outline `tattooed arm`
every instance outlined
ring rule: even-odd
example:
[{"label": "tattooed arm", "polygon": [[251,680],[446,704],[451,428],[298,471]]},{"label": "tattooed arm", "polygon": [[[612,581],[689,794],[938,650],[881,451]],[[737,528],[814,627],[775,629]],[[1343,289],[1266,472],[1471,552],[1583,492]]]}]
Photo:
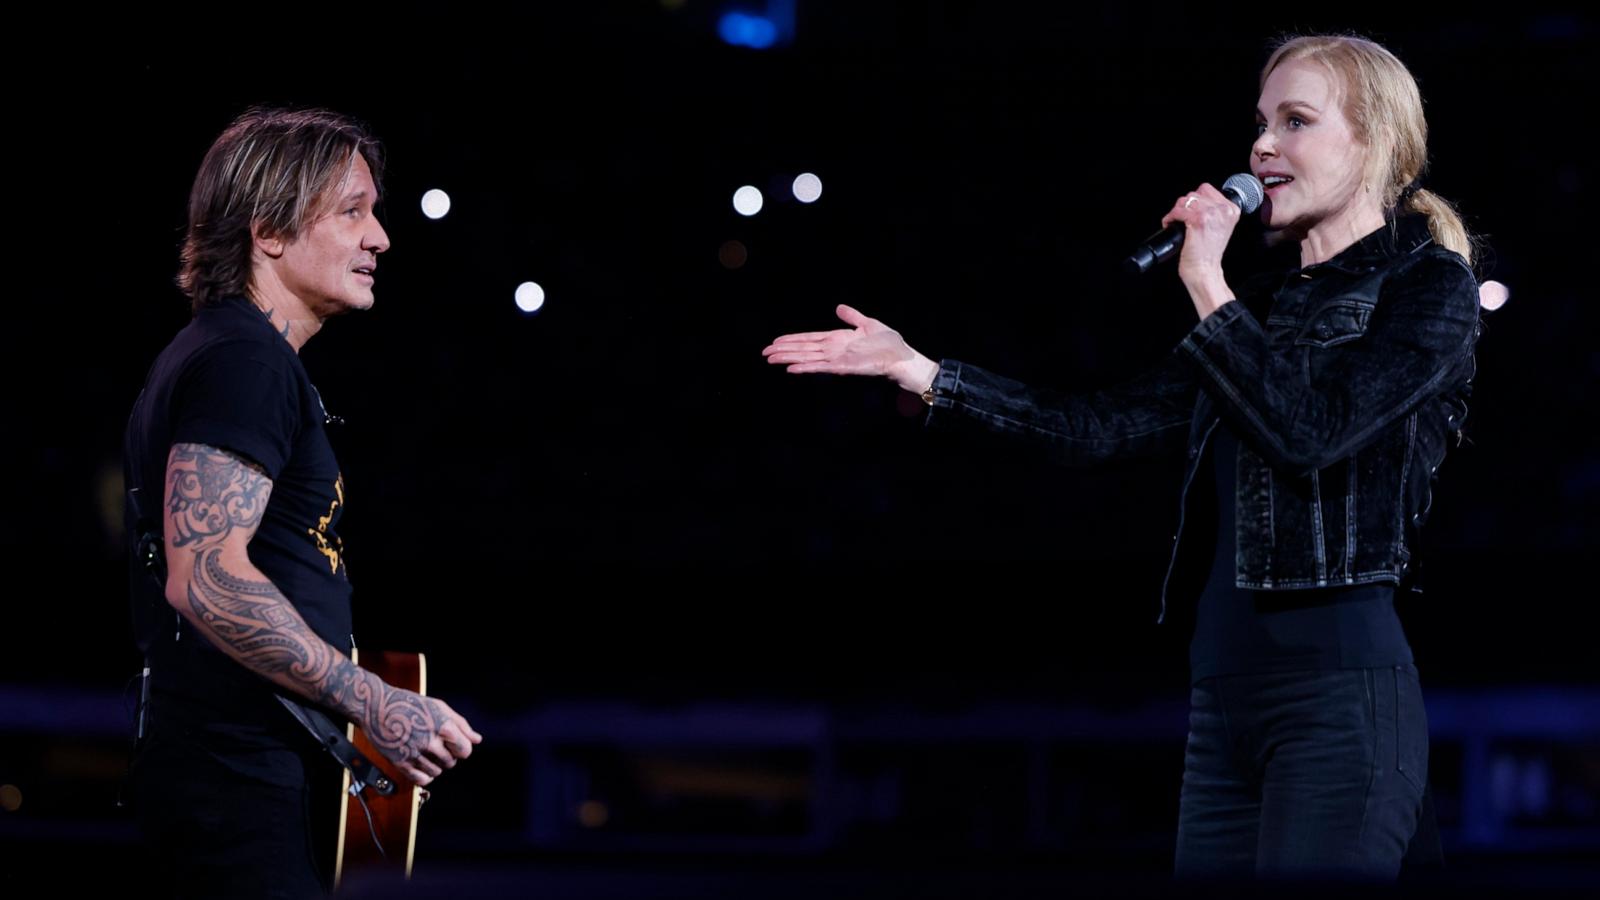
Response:
[{"label": "tattooed arm", "polygon": [[379,749],[416,783],[424,785],[469,754],[481,737],[466,720],[441,701],[393,687],[357,665],[315,634],[285,596],[250,561],[245,548],[258,529],[273,483],[258,467],[224,450],[200,444],[177,444],[170,450],[166,474],[165,540],[168,565],[166,600],[203,636],[244,666],[292,692],[338,712],[360,725]]}]

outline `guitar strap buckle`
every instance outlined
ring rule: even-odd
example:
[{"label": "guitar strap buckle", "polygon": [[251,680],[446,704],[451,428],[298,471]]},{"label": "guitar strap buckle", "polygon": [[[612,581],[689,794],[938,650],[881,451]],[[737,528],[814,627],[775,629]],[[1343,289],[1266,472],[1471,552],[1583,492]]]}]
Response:
[{"label": "guitar strap buckle", "polygon": [[288,710],[339,763],[350,771],[352,777],[351,794],[356,795],[368,787],[381,796],[388,796],[394,793],[396,787],[393,781],[383,774],[371,761],[366,759],[349,741],[342,730],[333,723],[327,716],[316,710],[308,708],[281,695],[276,697]]}]

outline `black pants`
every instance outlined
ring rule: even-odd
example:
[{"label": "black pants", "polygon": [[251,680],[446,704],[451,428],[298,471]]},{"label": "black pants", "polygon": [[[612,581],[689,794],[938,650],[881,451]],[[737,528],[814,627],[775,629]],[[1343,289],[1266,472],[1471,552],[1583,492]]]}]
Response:
[{"label": "black pants", "polygon": [[271,780],[247,776],[222,763],[214,754],[186,740],[152,737],[138,750],[130,775],[130,793],[147,847],[153,897],[303,898],[324,896],[331,888],[340,771],[330,758],[292,753],[278,754],[277,760],[299,760],[299,772],[278,772]]},{"label": "black pants", "polygon": [[1176,866],[1179,877],[1395,879],[1421,819],[1428,758],[1427,723],[1415,667],[1407,666],[1228,676],[1205,679],[1194,686],[1182,792]]}]

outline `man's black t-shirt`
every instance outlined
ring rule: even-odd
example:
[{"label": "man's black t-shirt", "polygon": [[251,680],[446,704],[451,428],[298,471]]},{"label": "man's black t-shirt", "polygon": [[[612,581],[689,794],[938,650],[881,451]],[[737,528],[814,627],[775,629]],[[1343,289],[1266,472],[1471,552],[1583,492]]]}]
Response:
[{"label": "man's black t-shirt", "polygon": [[[199,312],[156,359],[132,413],[125,438],[125,473],[130,487],[139,487],[143,515],[160,528],[174,487],[164,483],[169,450],[174,444],[193,443],[219,448],[258,465],[273,482],[269,502],[247,550],[252,563],[287,597],[317,635],[345,654],[351,650],[350,592],[337,525],[344,503],[342,475],[325,431],[326,412],[295,351],[259,310],[245,298],[231,298]],[[304,767],[282,754],[306,743],[299,725],[273,697],[271,684],[224,654],[166,607],[159,582],[137,567],[132,571],[135,618],[151,664],[151,734],[195,744],[240,772],[277,783],[298,780]]]}]

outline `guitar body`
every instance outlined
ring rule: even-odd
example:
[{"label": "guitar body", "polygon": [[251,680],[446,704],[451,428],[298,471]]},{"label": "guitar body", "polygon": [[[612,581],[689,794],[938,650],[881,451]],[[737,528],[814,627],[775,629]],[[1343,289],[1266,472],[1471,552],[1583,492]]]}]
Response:
[{"label": "guitar body", "polygon": [[[428,791],[411,782],[380,753],[360,728],[350,723],[347,735],[353,746],[395,784],[394,793],[384,796],[369,788],[361,792],[371,816],[371,828],[359,799],[350,793],[352,778],[347,768],[342,775],[343,793],[339,822],[334,881],[337,888],[347,868],[384,869],[410,877],[413,864],[418,813]],[[359,654],[352,652],[352,660],[395,687],[426,695],[426,663],[423,654],[375,651]],[[382,845],[381,853],[373,834]]]}]

